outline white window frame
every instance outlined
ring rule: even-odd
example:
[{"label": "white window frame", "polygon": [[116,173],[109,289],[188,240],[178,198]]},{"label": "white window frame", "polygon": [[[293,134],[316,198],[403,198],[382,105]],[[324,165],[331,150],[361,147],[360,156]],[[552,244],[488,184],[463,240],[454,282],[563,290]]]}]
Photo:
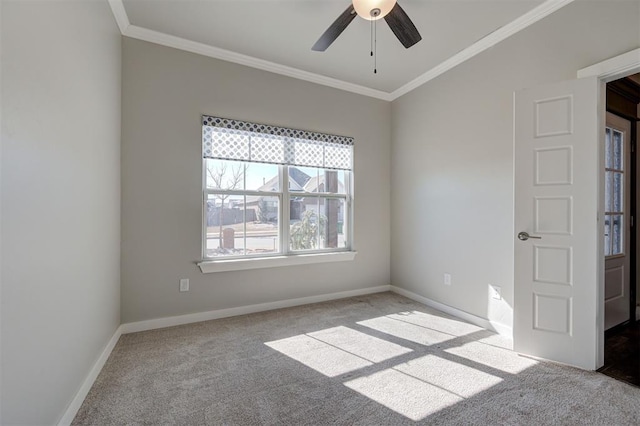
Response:
[{"label": "white window frame", "polygon": [[[279,191],[231,190],[222,190],[207,187],[207,172],[206,168],[207,158],[203,154],[202,163],[202,191],[201,260],[198,265],[203,273],[285,266],[353,260],[356,254],[353,242],[354,230],[353,195],[353,169],[344,171],[344,193],[310,192],[289,191],[289,167],[312,167],[321,170],[331,170],[331,168],[313,166],[280,164],[278,168],[279,182]],[[266,196],[278,198],[280,206],[278,216],[279,240],[279,252],[254,254],[245,254],[234,256],[223,256],[207,257],[207,204],[210,194],[226,194],[230,195],[253,196]],[[344,200],[344,225],[346,229],[344,233],[345,243],[344,247],[330,248],[321,248],[310,250],[290,250],[290,202],[292,197],[335,199]],[[246,161],[233,159],[230,161],[238,161],[245,165],[250,165],[252,161]],[[246,181],[246,169],[243,177]],[[244,224],[246,230],[246,218]]]}]

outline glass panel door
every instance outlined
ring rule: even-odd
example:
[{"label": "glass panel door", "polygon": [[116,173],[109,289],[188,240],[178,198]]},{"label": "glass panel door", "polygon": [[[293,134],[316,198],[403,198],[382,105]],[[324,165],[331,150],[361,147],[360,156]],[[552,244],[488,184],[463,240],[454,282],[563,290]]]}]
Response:
[{"label": "glass panel door", "polygon": [[611,127],[607,127],[605,137],[605,234],[605,256],[624,255],[625,228],[624,224],[626,220],[625,213],[625,174],[629,172],[625,169],[625,142],[623,133]]}]

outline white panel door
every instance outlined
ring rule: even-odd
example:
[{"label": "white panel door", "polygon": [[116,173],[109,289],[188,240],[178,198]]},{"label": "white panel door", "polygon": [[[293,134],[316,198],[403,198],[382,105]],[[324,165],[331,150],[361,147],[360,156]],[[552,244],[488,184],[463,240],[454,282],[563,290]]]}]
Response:
[{"label": "white panel door", "polygon": [[558,83],[519,91],[515,95],[514,173],[515,177],[515,231],[514,348],[517,352],[589,369],[599,368],[598,334],[602,332],[599,303],[602,291],[598,289],[602,258],[599,242],[602,226],[598,223],[600,171],[599,136],[605,113],[599,114],[599,82],[595,77]]},{"label": "white panel door", "polygon": [[605,330],[620,324],[630,319],[630,244],[631,237],[630,204],[630,121],[610,113],[606,113],[605,144],[603,150],[605,154],[604,227],[605,285],[604,295],[605,307]]}]

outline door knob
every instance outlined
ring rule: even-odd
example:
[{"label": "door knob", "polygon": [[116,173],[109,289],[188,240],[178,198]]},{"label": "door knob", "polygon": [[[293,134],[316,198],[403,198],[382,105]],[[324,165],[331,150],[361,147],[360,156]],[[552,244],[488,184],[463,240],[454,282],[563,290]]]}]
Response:
[{"label": "door knob", "polygon": [[518,234],[517,236],[519,240],[523,241],[527,241],[529,238],[534,239],[539,239],[543,238],[539,236],[534,236],[530,235],[526,232],[523,231],[519,233]]}]

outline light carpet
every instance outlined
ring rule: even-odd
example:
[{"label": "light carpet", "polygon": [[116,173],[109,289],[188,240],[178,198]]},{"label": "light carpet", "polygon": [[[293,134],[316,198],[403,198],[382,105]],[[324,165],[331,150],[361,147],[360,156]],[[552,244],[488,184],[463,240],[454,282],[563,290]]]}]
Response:
[{"label": "light carpet", "polygon": [[510,350],[510,340],[393,293],[377,294],[125,335],[121,338],[72,423],[79,425],[324,425],[328,424],[373,425],[431,424],[526,425],[638,425],[640,417],[640,389],[599,374],[520,356]]}]

